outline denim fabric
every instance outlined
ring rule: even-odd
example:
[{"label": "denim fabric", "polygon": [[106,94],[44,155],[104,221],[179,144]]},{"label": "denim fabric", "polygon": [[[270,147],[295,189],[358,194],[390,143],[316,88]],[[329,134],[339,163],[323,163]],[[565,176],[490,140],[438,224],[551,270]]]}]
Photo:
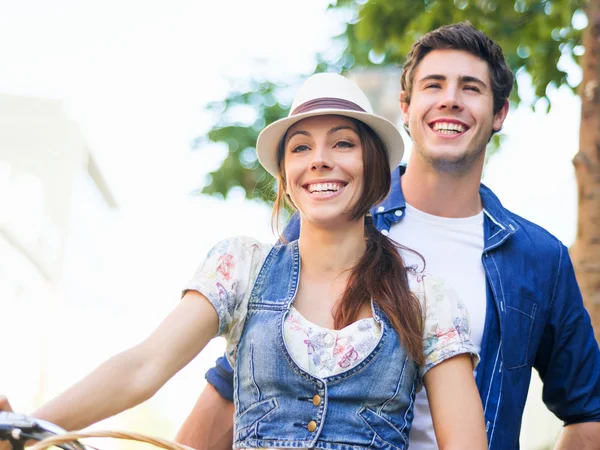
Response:
[{"label": "denim fabric", "polygon": [[224,354],[216,360],[215,366],[208,370],[205,375],[205,379],[215,388],[220,395],[232,402],[233,402],[233,370]]},{"label": "denim fabric", "polygon": [[[476,379],[483,403],[490,450],[518,449],[522,415],[529,386],[532,367],[538,371],[544,383],[543,399],[548,408],[566,424],[594,421],[600,421],[600,351],[594,337],[589,316],[584,307],[567,249],[559,240],[540,227],[506,210],[489,188],[481,184],[480,193],[484,208],[484,248],[482,259],[487,281],[487,312],[479,364]],[[386,230],[404,217],[405,201],[401,190],[400,177],[405,168],[401,167],[392,173],[392,190],[384,202],[371,210],[377,229]],[[283,235],[289,240],[296,239],[299,233],[299,219],[295,215]],[[224,397],[232,398],[232,387],[223,382],[224,389],[217,388]]]},{"label": "denim fabric", "polygon": [[[276,245],[269,254],[259,274],[249,302],[248,313],[238,347],[234,380],[234,402],[236,406],[234,437],[234,448],[317,448],[342,450],[370,448],[402,450],[408,447],[408,433],[412,421],[413,404],[417,386],[418,366],[407,354],[386,316],[373,304],[374,317],[382,327],[382,335],[376,347],[361,363],[345,372],[325,378],[314,377],[300,368],[291,357],[284,339],[284,323],[296,293],[300,262],[297,240],[285,245]],[[307,426],[312,421],[316,422],[316,429],[311,431]],[[320,402],[313,402],[315,394],[320,396]]]}]

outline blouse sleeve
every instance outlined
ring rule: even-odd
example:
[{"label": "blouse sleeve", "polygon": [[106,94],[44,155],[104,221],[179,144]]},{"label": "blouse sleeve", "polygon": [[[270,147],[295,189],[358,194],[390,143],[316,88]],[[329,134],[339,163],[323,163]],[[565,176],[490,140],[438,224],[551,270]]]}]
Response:
[{"label": "blouse sleeve", "polygon": [[270,247],[253,239],[244,237],[235,237],[220,242],[210,250],[206,258],[199,266],[191,279],[184,287],[182,295],[191,290],[197,291],[205,296],[214,307],[218,315],[219,325],[218,336],[229,334],[239,320],[244,318],[246,314],[240,314],[240,310],[245,310],[249,298],[259,271]]},{"label": "blouse sleeve", "polygon": [[465,305],[447,283],[438,278],[429,276],[422,276],[424,324],[424,343],[425,365],[420,368],[421,380],[429,369],[451,357],[466,353],[471,355],[474,369],[479,361],[479,356],[471,340],[470,331],[469,314]]}]

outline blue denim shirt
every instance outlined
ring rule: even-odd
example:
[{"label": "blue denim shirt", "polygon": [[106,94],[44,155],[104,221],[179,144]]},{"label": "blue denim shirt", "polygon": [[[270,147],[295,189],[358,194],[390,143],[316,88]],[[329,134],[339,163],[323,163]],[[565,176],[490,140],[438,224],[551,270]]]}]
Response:
[{"label": "blue denim shirt", "polygon": [[373,303],[373,317],[381,327],[382,333],[375,348],[357,365],[341,373],[322,378],[315,377],[298,366],[288,351],[284,336],[284,323],[296,294],[299,279],[300,259],[297,240],[287,244],[281,244],[273,247],[260,270],[248,303],[248,312],[238,346],[235,363],[234,380],[234,401],[236,408],[234,435],[234,448],[312,448],[338,450],[362,448],[377,448],[383,450],[402,450],[408,448],[408,435],[413,417],[413,405],[418,383],[418,366],[409,355],[385,314]]},{"label": "blue denim shirt", "polygon": [[[484,248],[482,259],[487,281],[487,310],[479,365],[476,378],[484,409],[489,448],[495,450],[518,449],[522,415],[529,386],[532,367],[537,370],[543,382],[543,399],[547,407],[567,425],[581,422],[600,421],[600,350],[595,340],[589,316],[585,309],[567,249],[559,240],[542,228],[506,210],[489,188],[481,184],[480,193],[484,209]],[[372,210],[375,225],[381,230],[387,230],[404,217],[405,202],[399,182],[403,167],[392,172],[392,190],[386,199]],[[207,373],[207,379],[224,397],[232,399],[232,377],[219,377],[217,372],[226,370],[227,362],[224,358]],[[295,215],[283,234],[289,240],[296,239],[299,233],[299,220]]]}]

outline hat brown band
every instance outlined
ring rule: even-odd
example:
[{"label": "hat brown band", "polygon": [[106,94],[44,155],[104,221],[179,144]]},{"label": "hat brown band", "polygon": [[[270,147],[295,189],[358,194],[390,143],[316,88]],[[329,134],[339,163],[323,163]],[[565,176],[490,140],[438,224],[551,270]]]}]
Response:
[{"label": "hat brown band", "polygon": [[308,112],[318,109],[339,109],[366,112],[362,107],[350,101],[344,99],[323,97],[324,98],[319,98],[308,101],[300,105],[292,111],[291,116]]}]

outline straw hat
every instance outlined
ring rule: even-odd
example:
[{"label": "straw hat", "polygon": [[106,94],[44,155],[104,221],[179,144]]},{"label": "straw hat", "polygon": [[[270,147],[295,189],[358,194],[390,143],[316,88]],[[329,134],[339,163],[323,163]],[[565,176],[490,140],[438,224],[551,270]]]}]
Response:
[{"label": "straw hat", "polygon": [[370,127],[382,140],[386,149],[391,169],[396,168],[400,163],[404,150],[404,143],[398,130],[389,120],[374,114],[369,100],[356,84],[341,75],[330,73],[322,73],[313,75],[306,80],[300,88],[295,98],[288,116],[273,123],[262,130],[258,137],[256,148],[259,160],[263,167],[276,178],[279,172],[277,161],[278,146],[288,129],[295,123],[308,117],[333,114],[350,117],[361,121]]}]

